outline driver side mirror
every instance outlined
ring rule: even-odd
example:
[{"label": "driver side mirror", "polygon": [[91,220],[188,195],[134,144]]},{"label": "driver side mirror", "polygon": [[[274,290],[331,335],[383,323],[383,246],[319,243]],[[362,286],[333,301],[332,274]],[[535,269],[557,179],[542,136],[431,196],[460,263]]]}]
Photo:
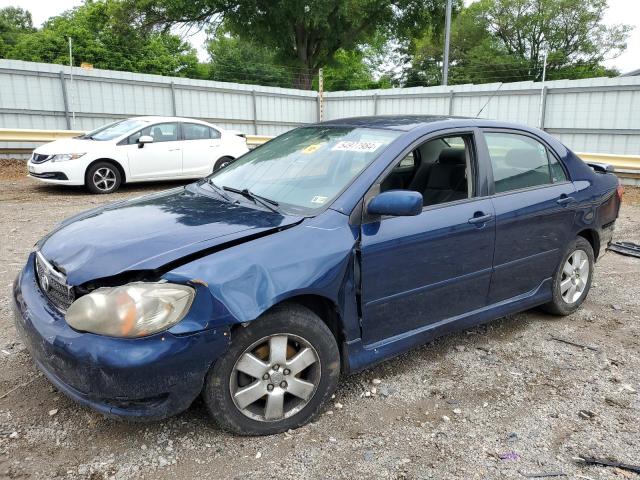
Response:
[{"label": "driver side mirror", "polygon": [[137,142],[138,144],[138,148],[143,148],[146,143],[153,143],[154,140],[152,136],[146,135],[140,136]]},{"label": "driver side mirror", "polygon": [[404,190],[391,190],[379,194],[372,199],[367,206],[367,213],[371,215],[400,216],[414,216],[418,215],[422,212],[423,204],[423,197],[419,192]]}]

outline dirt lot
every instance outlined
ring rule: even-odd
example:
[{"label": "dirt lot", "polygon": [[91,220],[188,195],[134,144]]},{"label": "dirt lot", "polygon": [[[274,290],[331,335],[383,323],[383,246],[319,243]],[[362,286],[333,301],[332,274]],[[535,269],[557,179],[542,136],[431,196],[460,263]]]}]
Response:
[{"label": "dirt lot", "polygon": [[[564,478],[636,478],[640,476],[617,469],[580,465],[574,458],[581,456],[603,457],[640,465],[640,260],[609,253],[598,263],[593,288],[585,305],[572,316],[557,319],[534,310],[502,319],[488,325],[452,335],[365,372],[342,378],[336,397],[315,422],[296,431],[267,438],[240,438],[223,433],[209,422],[203,405],[198,401],[182,415],[163,422],[141,425],[112,421],[76,405],[55,390],[37,371],[16,335],[10,308],[10,286],[35,241],[63,218],[102,203],[167,188],[168,184],[128,187],[109,197],[87,195],[81,190],[47,187],[24,177],[22,167],[0,165],[0,297],[0,477],[21,478],[259,478],[518,478],[564,473]],[[615,238],[640,242],[640,194],[629,188]],[[550,339],[554,336],[591,347],[582,348]]]}]

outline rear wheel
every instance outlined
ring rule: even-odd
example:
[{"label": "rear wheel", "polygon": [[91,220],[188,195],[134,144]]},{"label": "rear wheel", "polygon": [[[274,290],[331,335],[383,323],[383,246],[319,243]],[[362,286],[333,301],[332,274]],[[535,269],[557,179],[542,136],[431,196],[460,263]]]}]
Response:
[{"label": "rear wheel", "polygon": [[111,193],[117,190],[122,182],[122,178],[119,170],[113,163],[101,161],[94,164],[87,170],[85,181],[85,186],[91,193],[100,194],[106,194]]},{"label": "rear wheel", "polygon": [[214,165],[213,172],[215,172],[220,169],[225,167],[226,166],[234,160],[232,157],[227,156],[223,157],[222,157],[216,161]]},{"label": "rear wheel", "polygon": [[558,315],[568,315],[574,312],[584,301],[590,289],[594,265],[594,254],[590,243],[584,238],[579,236],[573,241],[562,260],[553,278],[553,300],[542,307],[547,312]]},{"label": "rear wheel", "polygon": [[322,320],[309,310],[300,306],[289,305],[275,308],[259,319],[234,333],[230,349],[214,365],[207,376],[203,396],[211,416],[224,429],[243,435],[265,435],[279,433],[305,424],[315,416],[324,402],[336,389],[340,368],[340,360],[337,346],[334,336]]}]

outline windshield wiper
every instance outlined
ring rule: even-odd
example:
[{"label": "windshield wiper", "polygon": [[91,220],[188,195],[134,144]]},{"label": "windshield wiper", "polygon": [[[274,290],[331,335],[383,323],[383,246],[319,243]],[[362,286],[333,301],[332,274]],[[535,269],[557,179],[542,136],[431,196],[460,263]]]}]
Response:
[{"label": "windshield wiper", "polygon": [[277,201],[252,193],[248,188],[242,189],[237,189],[232,187],[224,186],[221,189],[242,195],[254,201],[254,203],[259,203],[270,210],[276,213],[279,213],[279,211],[276,207],[280,206]]},{"label": "windshield wiper", "polygon": [[209,178],[208,177],[207,182],[207,183],[213,187],[218,194],[226,200],[232,203],[233,203],[233,200],[225,193],[224,189],[215,184],[213,180]]}]

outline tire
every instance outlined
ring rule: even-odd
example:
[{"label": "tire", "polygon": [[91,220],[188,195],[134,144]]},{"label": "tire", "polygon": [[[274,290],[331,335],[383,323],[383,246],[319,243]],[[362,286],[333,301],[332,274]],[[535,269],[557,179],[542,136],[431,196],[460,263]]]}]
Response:
[{"label": "tire", "polygon": [[122,178],[120,171],[113,163],[105,161],[100,161],[90,166],[85,177],[85,185],[88,191],[95,194],[107,194],[115,192],[121,184]]},{"label": "tire", "polygon": [[234,158],[227,156],[223,157],[222,157],[216,161],[214,165],[213,172],[215,172],[220,169],[225,167],[226,166],[234,160]]},{"label": "tire", "polygon": [[[315,417],[324,403],[335,392],[340,372],[340,357],[335,338],[324,322],[308,308],[295,305],[284,305],[273,309],[246,327],[239,327],[233,334],[230,348],[210,369],[205,380],[203,398],[210,414],[216,423],[225,430],[242,435],[269,435],[279,433],[302,426]],[[277,408],[282,397],[282,412]],[[250,369],[253,375],[244,373]],[[297,395],[291,393],[295,388]]]},{"label": "tire", "polygon": [[[553,278],[552,292],[553,296],[552,301],[542,306],[542,309],[551,314],[565,316],[575,312],[585,300],[591,287],[595,262],[593,249],[591,245],[585,238],[578,236],[570,245],[562,259]],[[586,270],[578,265],[574,267],[574,263],[586,266]],[[588,277],[584,280],[585,272]]]}]

